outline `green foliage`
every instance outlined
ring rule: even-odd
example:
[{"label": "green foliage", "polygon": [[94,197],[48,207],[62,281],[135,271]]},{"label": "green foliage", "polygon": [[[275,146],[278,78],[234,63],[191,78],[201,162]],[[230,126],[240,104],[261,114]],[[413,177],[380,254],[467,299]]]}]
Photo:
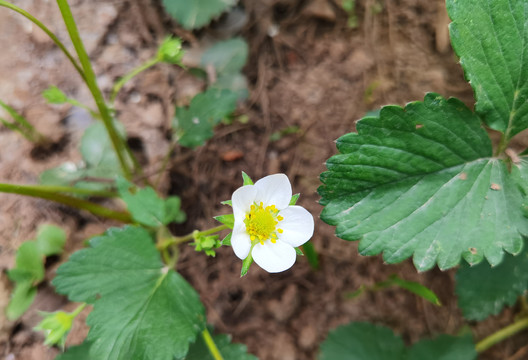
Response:
[{"label": "green foliage", "polygon": [[[213,336],[214,342],[225,360],[258,360],[255,356],[248,354],[246,346],[241,344],[231,343],[231,339],[229,335],[221,334]],[[196,342],[192,344],[186,357],[185,360],[214,360],[202,337],[198,337]]]},{"label": "green foliage", "polygon": [[525,0],[495,1],[467,0],[447,0],[447,6],[448,12],[452,20],[450,31],[452,44],[468,79],[475,92],[476,101],[475,110],[481,116],[488,126],[505,134],[506,141],[521,131],[528,127],[528,82],[524,80],[528,75],[528,26],[526,20],[528,16],[528,8]]},{"label": "green foliage", "polygon": [[163,0],[163,4],[168,14],[174,18],[186,29],[190,30],[199,28],[205,26],[213,19],[236,4],[236,0]]},{"label": "green foliage", "polygon": [[68,102],[68,98],[66,94],[56,86],[50,86],[49,88],[43,91],[42,95],[47,102],[51,104],[64,104],[64,103]]},{"label": "green foliage", "polygon": [[[80,165],[69,163],[62,164],[58,167],[44,171],[40,177],[40,183],[46,185],[72,186],[80,188],[95,190],[104,190],[111,187],[116,176],[123,175],[120,164],[109,137],[102,122],[96,122],[86,129],[81,139],[80,151],[84,162]],[[121,124],[116,122],[117,129],[121,137],[125,138],[125,131]]]},{"label": "green foliage", "polygon": [[216,89],[225,89],[237,93],[238,99],[242,100],[247,98],[249,94],[247,86],[247,80],[241,71],[247,61],[249,51],[247,43],[241,38],[235,38],[216,43],[203,54],[201,60],[201,65],[204,70],[211,66],[215,69],[216,75],[216,80],[210,87]]},{"label": "green foliage", "polygon": [[233,229],[234,223],[234,215],[232,214],[228,214],[226,215],[222,215],[214,217],[214,219],[227,226],[231,229]]},{"label": "green foliage", "polygon": [[33,329],[37,331],[43,331],[46,337],[44,344],[49,346],[58,345],[62,348],[64,348],[66,338],[72,326],[74,318],[78,314],[71,313],[67,313],[63,311],[51,312],[40,312],[40,315],[44,317],[42,321]]},{"label": "green foliage", "polygon": [[14,268],[8,271],[8,275],[11,281],[15,282],[15,287],[6,311],[7,317],[12,320],[19,318],[29,307],[32,303],[37,293],[36,287],[44,278],[44,265],[45,257],[61,253],[66,240],[66,236],[63,230],[57,227],[50,225],[43,225],[38,228],[37,239],[24,242],[17,250]]},{"label": "green foliage", "polygon": [[58,355],[54,360],[94,360],[90,355],[90,349],[91,343],[86,341],[82,343],[82,344],[68,348],[66,352]]},{"label": "green foliage", "polygon": [[90,240],[90,248],[81,250],[73,254],[68,262],[59,267],[53,283],[59,293],[67,295],[71,301],[94,303],[94,308],[86,320],[91,329],[86,340],[91,341],[90,356],[95,359],[167,359],[184,356],[188,352],[189,343],[194,341],[198,332],[205,327],[204,309],[196,292],[179,274],[163,266],[158,252],[149,233],[140,227],[129,226],[121,229],[110,229],[103,235]]},{"label": "green foliage", "polygon": [[127,205],[127,208],[131,214],[134,220],[143,225],[155,228],[169,223],[173,221],[178,222],[184,222],[186,217],[185,214],[180,208],[181,201],[177,196],[170,197],[166,200],[161,199],[157,194],[154,189],[150,187],[146,187],[142,189],[138,188],[120,176],[116,182],[117,188],[120,196]]},{"label": "green foliage", "polygon": [[189,245],[196,247],[195,250],[199,252],[202,251],[208,256],[215,257],[216,255],[215,249],[219,248],[223,244],[220,240],[218,235],[210,235],[206,236],[200,236],[196,238],[194,242]]},{"label": "green foliage", "polygon": [[458,337],[443,335],[431,340],[422,340],[411,347],[406,348],[401,338],[387,328],[368,323],[357,322],[342,326],[330,332],[326,340],[322,342],[320,360],[430,360],[471,360],[476,359],[477,355],[470,335]]},{"label": "green foliage", "polygon": [[194,148],[202,145],[213,136],[213,128],[225,117],[231,114],[236,108],[237,94],[229,90],[208,89],[206,92],[198,94],[192,99],[189,108],[177,107],[175,116],[173,122],[173,127],[175,136],[178,140],[179,144],[186,147]]},{"label": "green foliage", "polygon": [[458,304],[463,313],[464,317],[471,320],[483,320],[489,316],[498,314],[505,306],[511,306],[516,302],[517,298],[525,292],[528,288],[528,249],[526,248],[517,256],[506,255],[504,261],[496,267],[491,267],[486,263],[479,264],[473,267],[465,266],[458,269],[456,276],[456,286],[455,290],[458,296]]},{"label": "green foliage", "polygon": [[457,99],[446,100],[432,93],[426,95],[424,102],[412,102],[404,108],[389,106],[382,108],[379,118],[367,117],[357,123],[357,133],[348,134],[338,139],[337,146],[341,154],[331,157],[327,162],[328,171],[320,175],[324,185],[318,189],[325,207],[320,218],[332,225],[337,225],[336,235],[346,240],[360,240],[359,250],[362,255],[373,255],[382,252],[387,263],[397,263],[412,255],[416,268],[423,271],[432,268],[436,262],[442,270],[458,265],[461,257],[471,264],[476,264],[485,258],[494,266],[502,260],[504,250],[515,255],[523,247],[521,234],[528,234],[528,221],[520,212],[523,196],[519,186],[519,177],[509,175],[508,164],[503,160],[491,157],[491,143],[478,118]]}]

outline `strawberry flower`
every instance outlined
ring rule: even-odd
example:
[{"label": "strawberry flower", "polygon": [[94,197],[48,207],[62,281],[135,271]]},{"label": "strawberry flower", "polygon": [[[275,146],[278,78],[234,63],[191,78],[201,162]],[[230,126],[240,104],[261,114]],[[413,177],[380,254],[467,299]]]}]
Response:
[{"label": "strawberry flower", "polygon": [[285,174],[274,174],[262,178],[253,185],[245,185],[235,191],[232,196],[232,204],[234,216],[234,221],[231,244],[236,256],[243,260],[252,255],[253,260],[262,268],[271,273],[283,272],[295,264],[296,256],[295,247],[301,246],[312,237],[314,229],[314,221],[312,215],[302,207],[290,204],[292,197],[292,190],[290,182]]}]

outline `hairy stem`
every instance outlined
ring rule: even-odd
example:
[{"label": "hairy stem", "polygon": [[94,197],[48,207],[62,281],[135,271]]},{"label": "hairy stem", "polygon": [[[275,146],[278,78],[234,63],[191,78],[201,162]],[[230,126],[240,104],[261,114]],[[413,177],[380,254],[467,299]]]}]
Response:
[{"label": "hairy stem", "polygon": [[0,6],[8,8],[20,14],[28,19],[36,25],[45,32],[60,49],[67,57],[75,68],[82,78],[86,81],[84,72],[80,66],[77,61],[66,48],[63,43],[59,40],[55,34],[41,22],[32,15],[26,11],[4,0],[0,0]]},{"label": "hairy stem", "polygon": [[160,60],[158,57],[154,57],[138,67],[134,69],[130,72],[121,78],[115,83],[113,87],[112,92],[110,99],[110,103],[113,104],[120,90],[127,82],[140,73],[146,70],[160,62]]},{"label": "hairy stem", "polygon": [[133,222],[130,214],[126,212],[115,211],[92,202],[80,199],[67,195],[61,194],[56,192],[56,187],[37,186],[25,185],[17,185],[0,183],[0,192],[17,194],[49,200],[75,208],[87,211],[95,215],[110,219],[118,220],[125,223],[129,223]]},{"label": "hairy stem", "polygon": [[85,81],[94,99],[103,122],[117,156],[125,177],[130,181],[132,172],[125,157],[125,152],[133,156],[131,152],[127,150],[128,147],[123,139],[119,136],[113,123],[111,114],[104,100],[102,93],[97,84],[95,75],[88,55],[79,34],[77,27],[67,0],[56,0],[61,12],[65,24],[85,74]]},{"label": "hairy stem", "polygon": [[223,360],[223,358],[220,352],[207,328],[205,328],[202,332],[202,336],[206,345],[208,348],[210,353],[215,360]]},{"label": "hairy stem", "polygon": [[475,348],[478,353],[484,352],[485,351],[494,345],[514,335],[524,329],[528,328],[528,317],[524,317],[505,327],[501,329],[480,341],[476,344]]},{"label": "hairy stem", "polygon": [[163,251],[172,245],[184,243],[192,240],[201,236],[206,236],[230,228],[225,225],[221,225],[207,230],[201,231],[196,230],[189,234],[180,237],[174,236],[166,239],[157,245],[158,250]]}]

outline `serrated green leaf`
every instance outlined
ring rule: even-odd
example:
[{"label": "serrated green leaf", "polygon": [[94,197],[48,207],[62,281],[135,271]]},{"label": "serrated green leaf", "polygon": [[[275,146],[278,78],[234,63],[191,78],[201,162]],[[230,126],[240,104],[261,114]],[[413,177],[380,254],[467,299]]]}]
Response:
[{"label": "serrated green leaf", "polygon": [[186,214],[181,208],[181,199],[177,196],[169,196],[165,201],[165,217],[163,223],[168,224],[172,222],[178,223],[182,223],[186,221]]},{"label": "serrated green leaf", "polygon": [[190,30],[199,28],[205,26],[214,18],[218,16],[228,9],[236,4],[237,0],[163,0],[163,4],[167,13],[177,20],[184,28]]},{"label": "serrated green leaf", "polygon": [[91,357],[98,359],[171,359],[175,357],[183,357],[187,352],[189,344],[204,327],[204,309],[196,292],[179,274],[164,267],[150,234],[142,228],[129,226],[122,229],[111,229],[101,236],[90,240],[90,248],[81,250],[73,254],[68,262],[59,267],[53,283],[59,293],[66,294],[71,301],[88,302],[95,302],[93,310],[86,320],[91,329],[86,340],[94,342],[89,350]]},{"label": "serrated green leaf", "polygon": [[62,253],[66,240],[66,234],[63,229],[53,225],[41,225],[38,230],[37,237],[36,241],[37,247],[40,253],[45,256],[56,255]]},{"label": "serrated green leaf", "polygon": [[232,214],[225,214],[227,215],[222,215],[214,217],[214,219],[227,226],[231,229],[233,229],[234,223],[234,215]]},{"label": "serrated green leaf", "polygon": [[524,129],[528,127],[528,83],[526,79],[528,75],[528,16],[528,3],[524,0],[463,0],[447,0],[448,13],[453,22],[450,26],[451,41],[467,77],[474,90],[476,99],[475,109],[490,127],[504,133],[507,140]]},{"label": "serrated green leaf", "polygon": [[205,141],[213,136],[213,127],[219,123],[223,117],[227,116],[233,112],[236,108],[237,94],[229,90],[208,89],[206,92],[196,95],[192,100],[189,108],[177,107],[175,116],[173,122],[173,130],[176,137],[181,145],[192,148],[203,145]]},{"label": "serrated green leaf", "polygon": [[37,291],[36,287],[33,286],[33,282],[30,280],[23,280],[16,283],[15,287],[11,296],[10,301],[6,309],[6,315],[9,320],[15,320],[22,316],[31,305],[36,297]]},{"label": "serrated green leaf", "polygon": [[[241,344],[231,343],[231,339],[229,335],[221,334],[212,336],[213,340],[218,349],[225,360],[258,360],[255,356],[248,354],[246,346]],[[211,355],[209,350],[201,336],[199,336],[194,344],[190,346],[189,353],[185,356],[185,360],[215,360]]]},{"label": "serrated green leaf", "polygon": [[152,227],[157,227],[164,225],[165,217],[165,203],[151,187],[137,188],[132,184],[120,176],[116,181],[117,188],[120,196],[127,205],[127,208],[134,220],[141,224]]},{"label": "serrated green leaf", "polygon": [[405,347],[401,337],[394,335],[391,329],[369,323],[357,322],[342,326],[334,330],[330,331],[326,339],[321,345],[320,349],[321,353],[319,359],[326,360],[405,360],[404,355]]},{"label": "serrated green leaf", "polygon": [[42,95],[47,102],[51,104],[62,104],[67,102],[68,98],[64,92],[57,87],[53,85],[47,89],[43,91]]},{"label": "serrated green leaf", "polygon": [[248,185],[254,185],[253,180],[243,171],[242,170],[243,186]]},{"label": "serrated green leaf", "polygon": [[520,211],[523,195],[514,178],[510,175],[505,161],[491,157],[491,143],[478,118],[457,99],[444,100],[440,95],[429,93],[423,102],[410,103],[403,109],[396,106],[385,106],[380,113],[380,118],[367,117],[357,123],[357,133],[348,134],[338,139],[337,146],[341,153],[327,160],[328,171],[320,175],[323,184],[318,191],[322,197],[321,202],[325,207],[320,217],[326,222],[337,226],[336,235],[346,240],[360,240],[359,250],[362,255],[374,255],[383,252],[384,261],[397,264],[412,255],[416,268],[422,272],[437,264],[443,270],[457,265],[462,257],[472,265],[479,262],[485,257],[492,266],[501,262],[504,251],[516,254],[522,249],[522,234],[528,234],[528,221]]},{"label": "serrated green leaf", "polygon": [[477,358],[477,353],[471,335],[459,336],[441,335],[433,339],[424,339],[413,345],[409,350],[407,360],[473,360]]},{"label": "serrated green leaf", "polygon": [[58,355],[54,360],[97,360],[90,356],[90,351],[91,343],[85,340],[82,344],[74,346],[69,347],[64,353]]},{"label": "serrated green leaf", "polygon": [[241,38],[233,38],[228,40],[216,43],[203,54],[201,60],[201,65],[204,69],[212,65],[216,71],[216,73],[220,75],[227,74],[235,74],[241,71],[247,60],[249,50],[246,42]]},{"label": "serrated green leaf", "polygon": [[466,319],[481,321],[491,315],[496,315],[500,313],[505,306],[511,306],[516,302],[517,298],[525,292],[528,288],[528,250],[526,247],[518,256],[506,255],[503,262],[497,266],[491,268],[486,262],[472,267],[466,266],[459,268],[456,274],[456,284],[455,291],[458,297],[458,305]]}]

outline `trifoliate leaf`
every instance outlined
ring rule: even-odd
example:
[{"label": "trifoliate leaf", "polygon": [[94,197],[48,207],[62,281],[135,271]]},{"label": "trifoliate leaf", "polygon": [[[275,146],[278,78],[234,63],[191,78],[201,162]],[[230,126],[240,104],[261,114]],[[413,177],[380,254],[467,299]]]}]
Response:
[{"label": "trifoliate leaf", "polygon": [[228,40],[219,42],[214,45],[202,54],[201,65],[204,69],[212,65],[216,71],[216,73],[220,75],[225,74],[234,74],[240,72],[247,60],[249,50],[247,43],[241,38],[233,38]]},{"label": "trifoliate leaf", "polygon": [[93,342],[90,348],[90,355],[95,359],[143,359],[147,360],[170,359],[184,356],[187,352],[189,344],[204,327],[204,309],[196,292],[179,274],[164,267],[150,234],[142,228],[129,226],[122,229],[111,229],[103,235],[90,240],[90,248],[81,250],[73,254],[68,262],[59,267],[53,283],[59,293],[66,294],[71,301],[88,302],[95,302],[94,307],[87,319],[90,330],[87,340]]},{"label": "trifoliate leaf", "polygon": [[179,38],[166,37],[163,41],[158,50],[157,56],[161,61],[172,64],[180,64],[184,53],[182,49],[182,44]]},{"label": "trifoliate leaf", "polygon": [[17,281],[13,292],[11,295],[10,301],[6,309],[6,315],[9,320],[15,320],[22,316],[31,305],[36,297],[37,292],[37,288],[32,284],[34,283],[30,280]]},{"label": "trifoliate leaf", "polygon": [[67,349],[64,353],[58,355],[54,360],[97,360],[90,356],[90,351],[91,342],[85,341],[81,344],[76,346],[72,346]]},{"label": "trifoliate leaf", "polygon": [[[235,360],[258,360],[255,356],[248,354],[246,346],[241,344],[231,343],[231,339],[229,335],[220,334],[212,336],[212,337],[215,344],[224,359]],[[185,360],[214,360],[207,346],[204,341],[202,336],[198,336],[196,343],[192,344],[187,355],[185,356]]]},{"label": "trifoliate leaf", "polygon": [[444,100],[439,94],[426,94],[424,102],[409,103],[404,109],[396,106],[383,107],[378,118],[368,116],[357,123],[357,133],[348,134],[338,139],[337,146],[341,153],[327,160],[328,171],[320,175],[323,184],[318,191],[322,197],[321,202],[325,207],[320,217],[326,222],[337,226],[336,235],[346,240],[360,240],[359,250],[362,255],[374,255],[383,252],[384,261],[395,264],[411,256],[417,269],[422,271],[432,268],[436,263],[443,270],[457,265],[462,257],[472,265],[479,262],[485,257],[492,266],[501,262],[504,251],[517,254],[522,248],[522,234],[528,234],[528,221],[520,211],[523,195],[514,177],[510,176],[507,165],[503,160],[492,158],[490,141],[478,118],[457,99]]},{"label": "trifoliate leaf", "polygon": [[175,135],[181,145],[192,148],[203,145],[205,141],[213,136],[213,127],[219,123],[223,117],[230,115],[236,108],[237,94],[229,90],[208,89],[206,92],[196,95],[192,100],[189,108],[177,107],[175,117],[173,121],[173,127]]},{"label": "trifoliate leaf", "polygon": [[227,226],[231,229],[233,229],[234,223],[234,215],[232,214],[225,214],[227,215],[222,215],[214,217],[214,219]]},{"label": "trifoliate leaf", "polygon": [[474,90],[476,99],[475,111],[481,115],[488,126],[504,133],[507,140],[516,134],[528,127],[528,83],[526,79],[528,72],[528,20],[528,5],[525,0],[496,0],[492,1],[472,0],[448,0],[447,5],[448,12],[453,22],[450,26],[451,41],[467,77]]},{"label": "trifoliate leaf", "polygon": [[45,256],[56,255],[62,253],[64,245],[66,241],[66,234],[63,229],[53,225],[41,225],[38,230],[37,237],[36,241],[38,249],[40,253]]},{"label": "trifoliate leaf", "polygon": [[231,7],[236,4],[236,0],[163,0],[163,4],[167,13],[177,20],[184,28],[190,30],[199,28],[206,25],[215,17],[219,15]]},{"label": "trifoliate leaf", "polygon": [[369,323],[357,322],[342,326],[329,332],[326,340],[322,343],[320,348],[321,354],[319,358],[321,360],[404,360],[405,347],[401,338],[395,335],[390,329]]},{"label": "trifoliate leaf", "polygon": [[163,223],[168,224],[172,222],[178,223],[182,223],[186,221],[186,214],[181,208],[181,199],[177,196],[169,196],[165,201],[165,215]]},{"label": "trifoliate leaf", "polygon": [[132,184],[120,176],[116,181],[117,188],[120,196],[127,205],[127,209],[131,214],[134,220],[141,224],[152,227],[157,227],[164,225],[165,217],[165,201],[159,197],[153,188],[149,187],[142,188],[137,188]]},{"label": "trifoliate leaf", "polygon": [[248,185],[254,185],[254,183],[250,177],[243,171],[242,170],[243,186]]},{"label": "trifoliate leaf", "polygon": [[459,337],[446,335],[441,335],[433,339],[424,339],[413,345],[409,350],[406,360],[473,360],[477,358],[477,353],[470,333]]},{"label": "trifoliate leaf", "polygon": [[62,104],[67,102],[68,98],[65,93],[55,86],[50,86],[49,88],[43,91],[42,96],[45,98],[48,103],[53,104]]},{"label": "trifoliate leaf", "polygon": [[465,318],[471,320],[483,320],[489,316],[499,314],[505,306],[511,306],[516,302],[517,298],[525,292],[528,288],[528,248],[525,248],[518,256],[506,255],[503,262],[497,266],[491,268],[486,262],[472,267],[464,266],[458,269],[456,276],[456,286],[455,291],[458,297],[458,304]]}]

